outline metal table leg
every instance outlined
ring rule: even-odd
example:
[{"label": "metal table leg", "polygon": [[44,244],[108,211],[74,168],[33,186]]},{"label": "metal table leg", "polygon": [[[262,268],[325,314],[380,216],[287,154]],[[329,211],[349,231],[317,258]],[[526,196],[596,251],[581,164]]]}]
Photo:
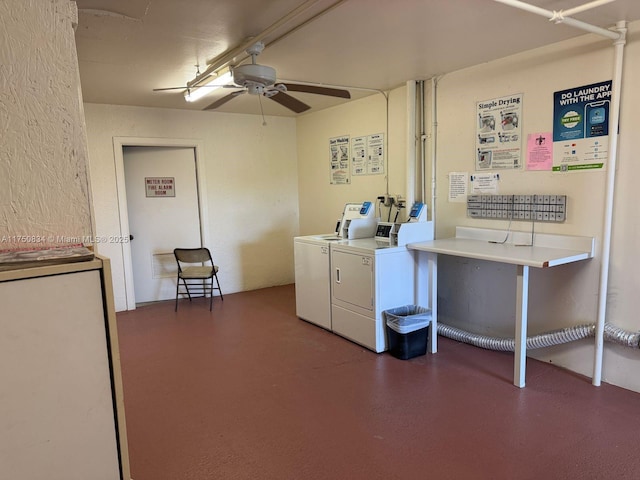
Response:
[{"label": "metal table leg", "polygon": [[517,265],[517,286],[516,309],[515,340],[514,375],[514,385],[521,388],[525,387],[526,353],[527,323],[528,300],[529,266]]}]

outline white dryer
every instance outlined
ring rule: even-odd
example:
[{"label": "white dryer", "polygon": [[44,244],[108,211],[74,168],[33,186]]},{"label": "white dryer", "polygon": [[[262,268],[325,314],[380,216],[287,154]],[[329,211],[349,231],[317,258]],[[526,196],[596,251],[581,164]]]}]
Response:
[{"label": "white dryer", "polygon": [[[408,250],[406,246],[391,246],[388,241],[382,241],[371,239],[345,240],[331,245],[331,305],[332,331],[378,353],[387,350],[386,330],[382,314],[386,310],[405,305],[415,304],[417,296],[417,267],[414,256],[415,252]],[[433,238],[433,222],[425,222],[425,236]]]},{"label": "white dryer", "polygon": [[405,247],[392,247],[387,243],[379,242],[374,239],[360,239],[341,242],[331,246],[331,304],[332,328],[334,332],[376,352],[386,351],[387,346],[382,312],[387,309],[414,303],[414,266],[413,254]]}]

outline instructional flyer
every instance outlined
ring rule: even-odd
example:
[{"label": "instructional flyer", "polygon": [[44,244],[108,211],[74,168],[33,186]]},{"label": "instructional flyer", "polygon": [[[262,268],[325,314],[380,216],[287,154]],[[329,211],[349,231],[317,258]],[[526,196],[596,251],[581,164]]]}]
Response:
[{"label": "instructional flyer", "polygon": [[366,137],[362,136],[363,137],[354,137],[351,145],[352,175],[367,175],[367,146]]},{"label": "instructional flyer", "polygon": [[500,178],[499,174],[491,174],[485,173],[483,174],[475,174],[470,176],[471,190],[471,194],[498,194],[498,182]]},{"label": "instructional flyer", "polygon": [[384,133],[380,133],[367,136],[368,158],[369,163],[368,166],[368,174],[379,174],[384,173]]},{"label": "instructional flyer", "polygon": [[527,152],[526,169],[528,170],[541,171],[549,171],[552,169],[553,157],[553,149],[552,132],[546,132],[544,133],[536,133],[528,134],[527,141]]},{"label": "instructional flyer", "polygon": [[468,172],[450,172],[448,176],[449,180],[449,192],[448,201],[450,202],[461,203],[466,202],[467,198],[468,191],[467,187],[468,181]]},{"label": "instructional flyer", "polygon": [[365,136],[354,137],[351,144],[351,171],[352,175],[359,175],[384,174],[384,133]]},{"label": "instructional flyer", "polygon": [[609,110],[612,90],[612,81],[601,82],[556,92],[554,94],[553,151],[553,171],[572,171],[599,170],[603,169],[608,155],[609,139]]},{"label": "instructional flyer", "polygon": [[330,184],[350,184],[349,146],[350,142],[350,136],[345,136],[332,138],[329,140],[330,146],[330,167],[331,171]]},{"label": "instructional flyer", "polygon": [[507,169],[517,169],[522,167],[521,157],[522,153],[522,106],[523,94],[515,94],[508,96],[477,102],[476,154],[476,170]]}]

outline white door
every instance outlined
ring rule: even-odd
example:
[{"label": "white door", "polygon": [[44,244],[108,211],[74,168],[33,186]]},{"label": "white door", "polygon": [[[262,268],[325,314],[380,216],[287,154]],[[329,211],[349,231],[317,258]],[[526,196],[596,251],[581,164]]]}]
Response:
[{"label": "white door", "polygon": [[173,252],[173,248],[194,248],[202,246],[195,157],[194,147],[146,147],[123,147],[123,151],[129,230],[132,237],[131,250],[135,297],[136,303],[141,303],[175,298],[177,268]]}]

